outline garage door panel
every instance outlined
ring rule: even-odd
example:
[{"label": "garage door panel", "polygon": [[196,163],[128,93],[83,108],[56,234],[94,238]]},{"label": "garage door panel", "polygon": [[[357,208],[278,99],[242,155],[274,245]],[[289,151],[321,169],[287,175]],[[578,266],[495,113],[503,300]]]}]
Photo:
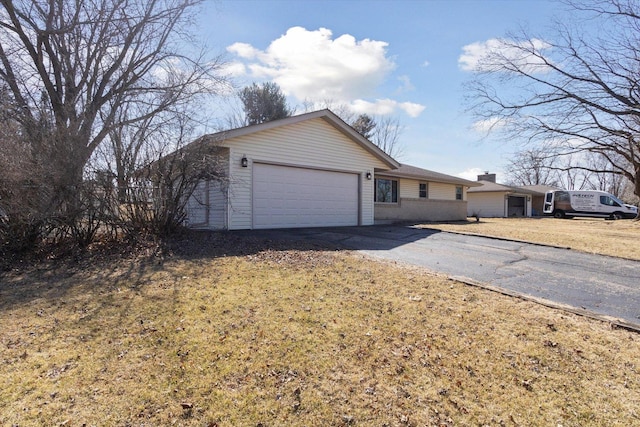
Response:
[{"label": "garage door panel", "polygon": [[356,174],[254,163],[253,178],[253,228],[304,227],[358,225],[358,175]]}]

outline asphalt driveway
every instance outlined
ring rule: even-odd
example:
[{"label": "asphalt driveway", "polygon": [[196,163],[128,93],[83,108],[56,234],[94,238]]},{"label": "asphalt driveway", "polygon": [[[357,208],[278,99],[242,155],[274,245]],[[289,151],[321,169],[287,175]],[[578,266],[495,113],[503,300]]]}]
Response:
[{"label": "asphalt driveway", "polygon": [[374,226],[370,227],[350,227],[315,229],[272,230],[257,232],[274,239],[299,239],[325,242],[343,248],[360,251],[371,256],[420,266],[472,284],[488,287],[508,294],[520,296],[580,313],[600,318],[640,330],[640,262],[604,256],[592,255],[564,249],[539,245],[400,226]]}]

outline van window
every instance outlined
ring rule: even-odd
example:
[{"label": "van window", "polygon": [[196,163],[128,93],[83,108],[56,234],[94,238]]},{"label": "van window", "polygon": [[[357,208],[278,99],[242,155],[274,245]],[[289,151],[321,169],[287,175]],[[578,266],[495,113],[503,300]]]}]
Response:
[{"label": "van window", "polygon": [[560,191],[556,192],[556,201],[561,202],[570,202],[570,196],[568,192],[564,191]]},{"label": "van window", "polygon": [[608,196],[600,196],[600,202],[602,205],[618,207],[621,207],[621,205],[619,204],[614,200]]},{"label": "van window", "polygon": [[553,193],[549,192],[548,193],[547,191],[546,196],[545,202],[550,203],[551,203],[553,195]]}]

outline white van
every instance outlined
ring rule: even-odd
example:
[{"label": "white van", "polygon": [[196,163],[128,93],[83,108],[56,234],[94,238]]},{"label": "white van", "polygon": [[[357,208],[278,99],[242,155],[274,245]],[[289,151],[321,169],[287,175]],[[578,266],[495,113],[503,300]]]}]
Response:
[{"label": "white van", "polygon": [[546,193],[543,211],[544,215],[552,215],[556,218],[570,218],[575,216],[607,218],[612,219],[633,218],[637,217],[638,207],[624,203],[614,196],[608,193],[600,191],[582,191],[554,190]]}]

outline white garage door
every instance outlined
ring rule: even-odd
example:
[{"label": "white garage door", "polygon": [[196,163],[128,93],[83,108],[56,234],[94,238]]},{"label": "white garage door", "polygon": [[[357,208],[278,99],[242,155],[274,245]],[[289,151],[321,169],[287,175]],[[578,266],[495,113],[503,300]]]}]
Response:
[{"label": "white garage door", "polygon": [[253,163],[253,228],[280,228],[299,227],[344,226],[358,225],[358,174]]}]

